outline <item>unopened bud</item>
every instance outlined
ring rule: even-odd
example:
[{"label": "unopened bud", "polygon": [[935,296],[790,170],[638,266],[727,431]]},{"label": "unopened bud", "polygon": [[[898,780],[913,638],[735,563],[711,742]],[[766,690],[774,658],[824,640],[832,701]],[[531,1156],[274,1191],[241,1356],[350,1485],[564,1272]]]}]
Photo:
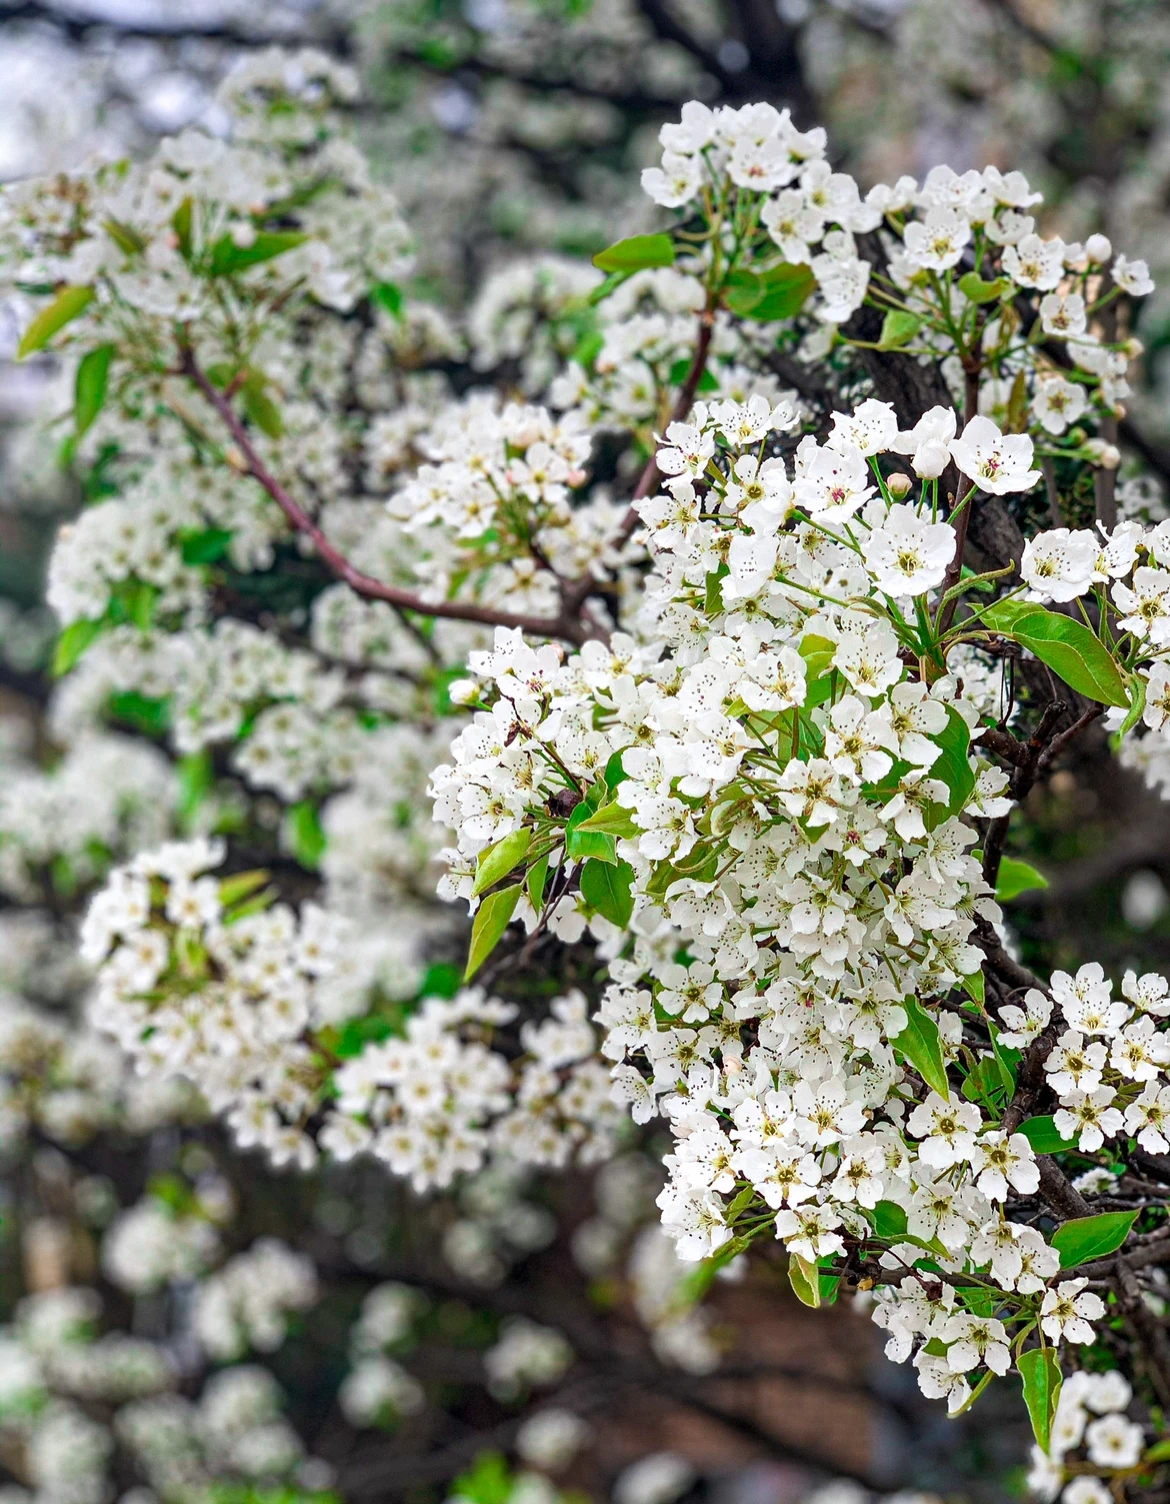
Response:
[{"label": "unopened bud", "polygon": [[250,469],[249,463],[239,448],[234,445],[227,445],[224,454],[226,462],[234,469],[242,473],[248,473]]},{"label": "unopened bud", "polygon": [[903,472],[896,472],[887,478],[886,486],[891,497],[897,501],[901,501],[909,494],[913,487],[913,480]]},{"label": "unopened bud", "polygon": [[469,703],[477,698],[479,691],[479,685],[473,679],[459,679],[451,682],[448,688],[448,694],[452,703],[463,705]]},{"label": "unopened bud", "polygon": [[1112,246],[1108,237],[1103,234],[1097,233],[1089,236],[1084,245],[1085,253],[1091,263],[1102,265],[1108,263],[1112,255]]},{"label": "unopened bud", "polygon": [[231,238],[234,245],[239,248],[249,248],[256,242],[257,232],[253,224],[240,222],[234,225],[231,230]]},{"label": "unopened bud", "polygon": [[1145,347],[1143,341],[1136,337],[1129,337],[1123,346],[1124,352],[1129,359],[1136,359],[1144,353]]}]

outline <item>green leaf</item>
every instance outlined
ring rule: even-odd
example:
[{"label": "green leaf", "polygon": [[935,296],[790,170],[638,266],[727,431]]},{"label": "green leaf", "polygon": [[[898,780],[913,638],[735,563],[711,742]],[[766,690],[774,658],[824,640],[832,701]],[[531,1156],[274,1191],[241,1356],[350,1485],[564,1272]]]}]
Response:
[{"label": "green leaf", "polygon": [[272,259],[303,244],[309,238],[305,233],[289,231],[262,231],[257,233],[252,243],[246,246],[237,245],[229,235],[224,236],[212,247],[210,271],[213,276],[232,274]]},{"label": "green leaf", "polygon": [[74,413],[75,433],[79,438],[90,427],[102,409],[106,401],[109,369],[115,346],[111,344],[105,344],[87,352],[79,364],[76,376]]},{"label": "green leaf", "polygon": [[1154,1443],[1143,1455],[1142,1461],[1151,1464],[1170,1460],[1170,1437],[1166,1437]]},{"label": "green leaf", "polygon": [[569,858],[578,859],[593,858],[613,864],[617,863],[616,844],[613,836],[604,832],[581,831],[580,827],[595,813],[588,801],[583,801],[573,809],[566,826],[565,852]]},{"label": "green leaf", "polygon": [[[669,386],[680,387],[685,383],[692,365],[692,357],[683,357],[673,364],[667,378]],[[709,369],[704,368],[699,379],[697,391],[700,395],[719,390],[719,381]]]},{"label": "green leaf", "polygon": [[961,986],[968,996],[981,1008],[985,1005],[985,981],[983,972],[980,970],[961,978]]},{"label": "green leaf", "polygon": [[404,298],[401,289],[395,284],[387,282],[382,282],[373,287],[370,294],[371,301],[397,319],[401,318]]},{"label": "green leaf", "polygon": [[949,815],[959,814],[974,790],[976,778],[969,765],[970,734],[966,721],[952,705],[945,706],[947,713],[947,726],[930,740],[942,748],[942,754],[928,770],[928,776],[939,779],[946,784],[951,796],[947,809]]},{"label": "green leaf", "polygon": [[998,278],[990,282],[983,280],[976,272],[971,271],[959,278],[958,287],[970,302],[981,304],[995,301],[1005,295],[1014,286],[1009,278]]},{"label": "green leaf", "polygon": [[675,263],[675,248],[670,235],[660,233],[633,236],[615,243],[593,257],[593,264],[604,272],[631,274],[642,269],[671,266]]},{"label": "green leaf", "polygon": [[1024,1397],[1036,1442],[1047,1456],[1050,1447],[1052,1423],[1055,1415],[1062,1383],[1062,1376],[1055,1350],[1047,1346],[1027,1350],[1019,1356],[1017,1363],[1022,1379]]},{"label": "green leaf", "polygon": [[70,671],[96,639],[104,632],[106,625],[104,620],[82,619],[70,623],[58,636],[51,669],[54,677],[61,677]]},{"label": "green leaf", "polygon": [[285,430],[279,409],[266,392],[266,378],[259,372],[251,371],[241,386],[241,396],[245,411],[253,423],[270,437],[279,438]]},{"label": "green leaf", "polygon": [[137,230],[111,217],[104,222],[104,228],[121,250],[127,255],[139,255],[145,250],[147,242]]},{"label": "green leaf", "polygon": [[180,759],[176,767],[178,790],[176,812],[180,825],[185,831],[190,829],[191,823],[201,804],[214,785],[214,776],[212,760],[208,749],[204,748]]},{"label": "green leaf", "polygon": [[575,828],[579,832],[587,832],[600,831],[616,837],[632,838],[642,833],[634,821],[630,810],[616,801],[612,801],[592,813]]},{"label": "green leaf", "polygon": [[580,887],[582,895],[592,908],[616,926],[624,929],[629,923],[633,910],[632,884],[634,876],[632,865],[623,861],[613,865],[594,859],[585,862],[581,872]]},{"label": "green leaf", "polygon": [[634,275],[634,270],[623,272],[615,272],[610,275],[590,293],[587,302],[593,307],[606,299]]},{"label": "green leaf", "polygon": [[1070,1269],[1090,1260],[1104,1257],[1120,1248],[1124,1243],[1138,1215],[1137,1210],[1130,1212],[1115,1212],[1067,1221],[1058,1227],[1051,1240],[1053,1248],[1060,1253],[1061,1269]]},{"label": "green leaf", "polygon": [[1036,1154],[1052,1154],[1068,1149],[1071,1141],[1063,1138],[1056,1128],[1053,1116],[1043,1115],[1026,1119],[1017,1130],[1026,1138]]},{"label": "green leaf", "polygon": [[487,1450],[476,1457],[472,1469],[456,1478],[451,1487],[451,1498],[467,1500],[471,1504],[508,1504],[513,1486],[508,1464],[502,1454]]},{"label": "green leaf", "polygon": [[533,831],[528,827],[521,827],[485,849],[478,857],[472,895],[476,896],[506,876],[522,862],[531,844]]},{"label": "green leaf", "polygon": [[628,776],[625,771],[622,761],[622,752],[618,751],[612,754],[608,760],[603,775],[604,783],[609,790],[615,790],[621,782],[625,781]]},{"label": "green leaf", "polygon": [[549,856],[546,852],[529,870],[526,879],[526,886],[529,900],[534,910],[539,913],[543,905],[545,889],[549,867]]},{"label": "green leaf", "polygon": [[1022,1059],[1022,1051],[1014,1047],[1005,1046],[1000,1043],[999,1032],[994,1025],[988,1024],[994,1054],[1004,1086],[1005,1093],[1008,1100],[1013,1096],[1016,1088],[1019,1066]]},{"label": "green leaf", "polygon": [[192,243],[193,199],[190,195],[183,199],[173,216],[171,222],[179,243],[179,248],[184,259],[190,259]]},{"label": "green leaf", "polygon": [[1028,863],[1005,856],[1001,860],[997,881],[995,897],[998,902],[1005,903],[1009,902],[1020,894],[1027,891],[1048,888],[1049,884],[1048,879]]},{"label": "green leaf", "polygon": [[905,1210],[895,1202],[880,1199],[871,1210],[869,1217],[876,1236],[893,1241],[898,1241],[907,1230],[907,1216]]},{"label": "green leaf", "polygon": [[196,531],[189,531],[180,535],[181,555],[185,563],[193,565],[214,563],[224,556],[228,551],[233,534],[230,530],[219,528],[210,528]]},{"label": "green leaf", "polygon": [[901,1004],[907,1017],[906,1027],[892,1039],[893,1049],[916,1070],[928,1086],[944,1098],[949,1098],[949,1084],[947,1079],[938,1027],[935,1021],[915,997],[906,997]]},{"label": "green leaf", "polygon": [[65,286],[57,295],[53,302],[39,312],[30,323],[17,347],[17,360],[22,359],[46,346],[53,336],[84,311],[95,298],[94,288],[87,286]]},{"label": "green leaf", "polygon": [[788,1276],[791,1287],[799,1300],[808,1307],[818,1309],[821,1305],[820,1271],[816,1263],[811,1263],[795,1253],[789,1252]]},{"label": "green leaf", "polygon": [[314,800],[303,800],[288,808],[285,824],[285,832],[291,854],[301,866],[311,871],[317,870],[327,843],[320,821],[318,808]]},{"label": "green leaf", "polygon": [[962,1094],[969,1101],[980,1103],[993,1110],[993,1115],[998,1118],[1000,1114],[995,1108],[996,1101],[1001,1098],[1006,1088],[997,1059],[992,1054],[980,1058],[968,1073],[962,1084]]},{"label": "green leaf", "polygon": [[474,919],[468,959],[464,974],[464,982],[470,981],[494,949],[509,924],[523,888],[523,884],[516,884],[488,895],[481,904]]},{"label": "green leaf", "polygon": [[264,869],[252,869],[241,873],[235,874],[222,880],[219,885],[219,896],[221,904],[227,909],[249,897],[266,884],[270,874]]},{"label": "green leaf", "polygon": [[793,317],[799,312],[816,287],[815,277],[808,266],[782,263],[761,274],[745,269],[734,270],[729,277],[725,299],[728,308],[738,316],[760,322],[770,322]]},{"label": "green leaf", "polygon": [[1051,668],[1075,691],[1096,702],[1112,706],[1130,707],[1130,697],[1120,671],[1109,651],[1083,623],[1037,605],[1011,601],[996,603],[983,613],[983,622],[993,630],[1018,642]]},{"label": "green leaf", "polygon": [[922,323],[921,317],[911,312],[900,310],[890,310],[884,317],[878,344],[879,351],[888,351],[900,348],[909,343],[917,333]]},{"label": "green leaf", "polygon": [[1140,674],[1134,673],[1128,677],[1131,696],[1129,709],[1123,722],[1111,739],[1111,743],[1115,748],[1119,747],[1122,740],[1141,718],[1145,711],[1147,692],[1147,679]]}]

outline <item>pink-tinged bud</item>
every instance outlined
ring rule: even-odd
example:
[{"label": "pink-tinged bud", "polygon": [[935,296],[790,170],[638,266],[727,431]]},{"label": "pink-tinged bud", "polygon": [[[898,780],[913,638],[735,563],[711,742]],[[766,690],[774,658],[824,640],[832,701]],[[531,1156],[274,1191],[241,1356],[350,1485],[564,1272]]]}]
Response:
[{"label": "pink-tinged bud", "polygon": [[902,500],[913,490],[913,480],[903,472],[896,472],[887,478],[886,486],[891,497],[898,502]]}]

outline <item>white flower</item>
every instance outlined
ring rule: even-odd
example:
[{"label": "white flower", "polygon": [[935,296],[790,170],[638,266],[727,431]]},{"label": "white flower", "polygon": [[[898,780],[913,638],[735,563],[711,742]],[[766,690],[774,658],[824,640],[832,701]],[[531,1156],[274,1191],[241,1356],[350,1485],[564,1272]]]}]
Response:
[{"label": "white flower", "polygon": [[926,518],[920,518],[912,505],[893,505],[881,526],[873,530],[863,542],[862,551],[866,566],[879,589],[895,596],[921,595],[941,584],[955,551],[955,530],[946,522],[933,523]]},{"label": "white flower", "polygon": [[1039,311],[1044,332],[1058,337],[1073,338],[1084,335],[1087,327],[1086,305],[1082,296],[1076,292],[1063,295],[1053,292],[1045,295],[1040,301]]},{"label": "white flower", "polygon": [[954,209],[943,207],[929,209],[924,221],[913,221],[905,227],[904,244],[907,257],[912,266],[942,272],[958,264],[971,237],[971,225],[966,217]]},{"label": "white flower", "polygon": [[1092,1422],[1086,1429],[1085,1440],[1090,1461],[1099,1466],[1122,1469],[1133,1467],[1138,1461],[1144,1449],[1144,1433],[1142,1427],[1119,1414],[1107,1414]]},{"label": "white flower", "polygon": [[1130,260],[1124,254],[1118,253],[1111,270],[1114,281],[1125,291],[1133,296],[1146,296],[1154,290],[1155,284],[1149,273],[1148,264],[1143,260]]},{"label": "white flower", "polygon": [[979,415],[968,422],[961,436],[950,443],[950,452],[960,471],[974,481],[980,490],[997,495],[1029,490],[1041,477],[1040,472],[1031,468],[1033,459],[1033,446],[1030,436],[1013,434],[1003,435],[991,419]]},{"label": "white flower", "polygon": [[1041,1329],[1053,1344],[1063,1340],[1079,1344],[1092,1343],[1096,1337],[1091,1323],[1099,1320],[1105,1315],[1105,1304],[1099,1297],[1085,1289],[1087,1279],[1076,1279],[1063,1282],[1045,1293],[1041,1307]]},{"label": "white flower", "polygon": [[1051,376],[1038,382],[1032,400],[1032,410],[1042,427],[1050,434],[1059,435],[1080,418],[1088,406],[1088,400],[1084,386],[1059,376]]},{"label": "white flower", "polygon": [[641,188],[659,205],[670,208],[681,207],[697,195],[702,182],[702,165],[696,158],[668,151],[663,154],[661,166],[643,169],[641,176]]},{"label": "white flower", "polygon": [[915,473],[923,479],[937,479],[949,463],[951,442],[956,437],[957,419],[954,409],[936,406],[923,415],[912,430],[899,432],[890,446],[896,453],[910,456]]},{"label": "white flower", "polygon": [[1047,241],[1035,234],[1027,234],[1016,244],[1005,247],[1002,260],[1005,273],[1020,285],[1050,291],[1056,289],[1064,274],[1065,243],[1058,238]]}]

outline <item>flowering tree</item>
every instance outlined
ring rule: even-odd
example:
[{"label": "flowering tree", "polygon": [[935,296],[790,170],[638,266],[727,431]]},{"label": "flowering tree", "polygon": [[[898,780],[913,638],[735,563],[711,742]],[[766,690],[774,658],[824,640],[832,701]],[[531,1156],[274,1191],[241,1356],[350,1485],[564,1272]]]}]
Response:
[{"label": "flowering tree", "polygon": [[[229,80],[230,141],[186,132],[146,162],[17,185],[0,198],[0,268],[26,313],[21,355],[51,349],[71,379],[63,442],[92,499],[54,549],[47,596],[60,621],[51,727],[74,747],[53,777],[9,794],[0,857],[6,892],[59,909],[96,888],[80,926],[79,957],[98,974],[87,1012],[92,1049],[128,1059],[176,1117],[200,1102],[280,1167],[369,1157],[420,1191],[452,1188],[489,1165],[558,1169],[607,1161],[635,1124],[661,1119],[673,1140],[658,1205],[697,1302],[719,1270],[778,1245],[801,1301],[865,1303],[925,1392],[959,1413],[1013,1371],[1036,1436],[1035,1487],[1078,1504],[1156,1480],[1165,1450],[1154,1425],[1170,1398],[1170,1347],[1155,1304],[1165,1240],[1170,984],[1152,972],[1113,983],[1095,960],[1042,980],[1016,959],[1000,905],[1040,879],[1006,852],[1015,809],[1080,738],[1108,733],[1120,760],[1161,774],[1170,714],[1170,534],[1140,480],[1119,481],[1133,304],[1153,288],[1147,269],[1096,235],[1077,246],[1039,236],[1022,175],[940,168],[866,193],[826,161],[826,138],[766,104],[684,107],[643,181],[664,228],[618,241],[587,266],[537,263],[488,282],[462,324],[412,291],[410,232],[335,119],[354,81],[325,56],[259,54]],[[213,1352],[261,1345],[312,1295],[295,1254],[262,1244],[204,1286],[199,1316]],[[167,1241],[163,1272],[138,1270],[148,1213],[105,1253],[131,1283],[206,1260],[207,1221],[183,1204],[191,1236]],[[524,1384],[564,1362],[544,1338],[519,1326],[500,1345],[498,1384]],[[411,1377],[383,1355],[350,1395],[356,1411],[416,1404]],[[43,1132],[63,1109],[13,1051],[14,1103]],[[359,1351],[390,1346],[412,1317],[395,1292],[373,1302]],[[116,763],[108,808],[91,808],[86,787],[99,755]],[[212,1445],[240,1400],[203,1398]],[[461,360],[501,380],[454,387]],[[159,806],[177,777],[177,832]],[[275,1427],[272,1396],[248,1400]]]}]

